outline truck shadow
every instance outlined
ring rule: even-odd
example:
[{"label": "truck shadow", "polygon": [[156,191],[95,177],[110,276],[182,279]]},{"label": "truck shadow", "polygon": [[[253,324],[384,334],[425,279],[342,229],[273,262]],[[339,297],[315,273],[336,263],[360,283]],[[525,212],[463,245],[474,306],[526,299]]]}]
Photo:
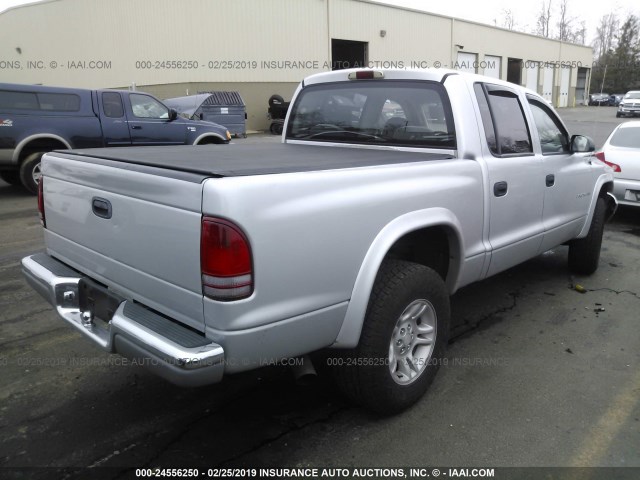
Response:
[{"label": "truck shadow", "polygon": [[20,198],[33,197],[34,199],[38,198],[34,195],[31,195],[25,188],[19,185],[10,185],[0,179],[0,197],[16,198]]}]

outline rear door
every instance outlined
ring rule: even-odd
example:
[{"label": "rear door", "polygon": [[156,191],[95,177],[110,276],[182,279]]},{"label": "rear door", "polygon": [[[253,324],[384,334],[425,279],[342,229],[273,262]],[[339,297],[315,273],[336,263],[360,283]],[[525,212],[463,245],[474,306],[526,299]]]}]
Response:
[{"label": "rear door", "polygon": [[539,252],[543,252],[576,236],[581,230],[592,199],[593,177],[591,154],[571,154],[570,149],[570,140],[568,132],[554,111],[540,99],[527,95],[528,104],[531,111],[535,128],[533,129],[534,147],[536,154],[541,160],[543,165],[544,198],[543,221],[545,236]]},{"label": "rear door", "polygon": [[543,232],[542,217],[544,189],[542,185],[544,180],[541,159],[534,155],[530,132],[526,121],[521,97],[512,89],[499,85],[476,83],[474,88],[480,111],[486,139],[487,152],[485,156],[489,179],[489,240],[492,252],[488,275],[492,275],[508,268],[536,255],[541,244]]},{"label": "rear door", "polygon": [[123,102],[120,92],[98,92],[98,100],[101,122],[105,145],[109,147],[131,145],[131,139]]},{"label": "rear door", "polygon": [[125,97],[125,102],[131,139],[134,145],[182,145],[186,143],[187,129],[183,122],[177,121],[171,121],[169,115],[169,108],[150,95],[139,93],[128,93]]}]

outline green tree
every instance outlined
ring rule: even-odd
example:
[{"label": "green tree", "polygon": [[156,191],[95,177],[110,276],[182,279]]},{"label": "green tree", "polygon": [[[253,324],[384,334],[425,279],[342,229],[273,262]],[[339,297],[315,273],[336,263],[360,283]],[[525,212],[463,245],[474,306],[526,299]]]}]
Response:
[{"label": "green tree", "polygon": [[615,16],[611,15],[603,17],[594,46],[598,55],[596,63],[592,70],[590,91],[593,93],[603,91],[610,93],[623,93],[629,90],[640,88],[640,20],[632,14],[619,28]]},{"label": "green tree", "polygon": [[631,15],[624,23],[621,28],[619,33],[617,46],[612,55],[612,64],[608,69],[607,78],[605,82],[611,93],[626,92],[626,91],[640,87],[640,21],[635,15]]}]

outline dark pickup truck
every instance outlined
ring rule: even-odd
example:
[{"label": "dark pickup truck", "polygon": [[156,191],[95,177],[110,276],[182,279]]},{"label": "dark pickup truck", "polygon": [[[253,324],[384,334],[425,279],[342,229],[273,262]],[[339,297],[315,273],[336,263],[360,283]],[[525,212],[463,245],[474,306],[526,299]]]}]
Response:
[{"label": "dark pickup truck", "polygon": [[231,137],[226,127],[210,122],[189,120],[178,116],[175,110],[168,107],[151,95],[137,91],[115,90],[92,90],[0,83],[0,178],[11,184],[23,184],[32,194],[37,194],[37,186],[41,174],[40,161],[43,154],[54,150],[82,148],[154,145],[194,145],[228,143]]}]

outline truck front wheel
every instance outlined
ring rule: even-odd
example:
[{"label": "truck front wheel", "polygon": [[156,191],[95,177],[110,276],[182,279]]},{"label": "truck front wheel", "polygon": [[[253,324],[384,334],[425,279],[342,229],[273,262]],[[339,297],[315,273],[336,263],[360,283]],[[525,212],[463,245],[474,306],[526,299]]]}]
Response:
[{"label": "truck front wheel", "polygon": [[592,220],[587,236],[583,238],[574,240],[569,245],[569,249],[568,264],[571,271],[578,274],[589,275],[593,273],[597,270],[599,262],[603,234],[607,213],[607,206],[604,198],[599,197],[597,201]]},{"label": "truck front wheel", "polygon": [[399,412],[414,404],[425,392],[433,380],[442,361],[447,342],[450,314],[448,293],[442,279],[435,271],[423,265],[399,260],[386,260],[377,275],[367,310],[359,345],[342,359],[336,373],[337,383],[352,400],[372,410],[385,415]]},{"label": "truck front wheel", "polygon": [[27,156],[20,166],[20,178],[23,185],[30,193],[37,195],[38,191],[38,185],[41,175],[41,159],[45,152],[35,152]]}]

